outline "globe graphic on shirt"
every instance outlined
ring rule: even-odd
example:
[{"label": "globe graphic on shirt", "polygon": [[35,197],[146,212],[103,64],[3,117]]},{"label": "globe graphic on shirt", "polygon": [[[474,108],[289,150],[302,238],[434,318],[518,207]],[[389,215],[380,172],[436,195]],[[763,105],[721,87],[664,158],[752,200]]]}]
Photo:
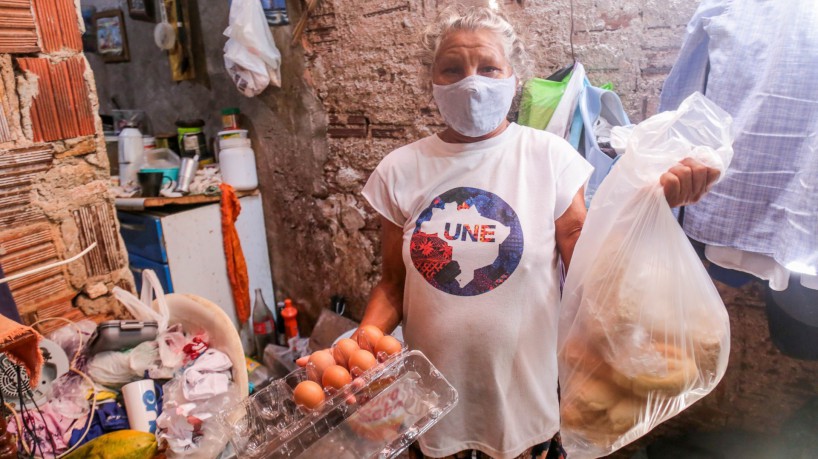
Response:
[{"label": "globe graphic on shirt", "polygon": [[460,187],[449,190],[433,199],[430,205],[419,214],[410,244],[410,254],[414,267],[428,283],[441,291],[458,296],[474,296],[488,292],[500,286],[511,276],[519,264],[523,251],[523,234],[516,212],[502,199],[493,193],[476,188]]}]

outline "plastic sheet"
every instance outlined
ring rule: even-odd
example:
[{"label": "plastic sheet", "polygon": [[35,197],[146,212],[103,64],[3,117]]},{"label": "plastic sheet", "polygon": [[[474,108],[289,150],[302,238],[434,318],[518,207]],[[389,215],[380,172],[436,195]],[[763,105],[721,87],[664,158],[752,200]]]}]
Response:
[{"label": "plastic sheet", "polygon": [[215,416],[220,411],[236,405],[241,401],[241,395],[235,383],[231,383],[227,391],[193,403],[184,397],[184,376],[180,374],[172,380],[164,385],[163,410],[157,421],[157,438],[168,445],[168,457],[187,457],[204,459],[217,457],[224,448],[228,441],[226,433]]},{"label": "plastic sheet", "polygon": [[635,440],[712,391],[725,373],[729,351],[729,319],[720,297],[706,271],[669,208],[659,184],[660,175],[687,156],[724,172],[732,157],[729,115],[697,92],[683,103],[678,111],[662,113],[638,125],[629,140],[626,153],[602,184],[592,203],[584,229],[575,249],[562,296],[558,352],[561,395],[561,435],[570,458],[604,456]]}]

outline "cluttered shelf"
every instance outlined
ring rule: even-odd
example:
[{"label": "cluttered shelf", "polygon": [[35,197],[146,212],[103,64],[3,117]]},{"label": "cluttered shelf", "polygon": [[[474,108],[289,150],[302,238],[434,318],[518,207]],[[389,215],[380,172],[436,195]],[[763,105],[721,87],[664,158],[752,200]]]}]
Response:
[{"label": "cluttered shelf", "polygon": [[[215,203],[220,201],[220,195],[211,195],[200,194],[196,195],[189,195],[177,197],[146,197],[116,198],[115,205],[118,210],[143,210],[147,208],[157,208],[169,206],[184,206]],[[236,191],[236,195],[240,198],[248,196],[254,196],[259,195],[259,189],[242,191]]]}]

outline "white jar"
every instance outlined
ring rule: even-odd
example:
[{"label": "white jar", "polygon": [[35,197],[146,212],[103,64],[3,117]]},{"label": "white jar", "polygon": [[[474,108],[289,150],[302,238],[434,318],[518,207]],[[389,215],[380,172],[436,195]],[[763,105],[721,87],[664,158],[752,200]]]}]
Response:
[{"label": "white jar", "polygon": [[258,187],[258,182],[255,159],[250,140],[242,138],[228,138],[220,140],[219,144],[220,148],[219,161],[223,182],[229,184],[236,190],[252,190]]}]

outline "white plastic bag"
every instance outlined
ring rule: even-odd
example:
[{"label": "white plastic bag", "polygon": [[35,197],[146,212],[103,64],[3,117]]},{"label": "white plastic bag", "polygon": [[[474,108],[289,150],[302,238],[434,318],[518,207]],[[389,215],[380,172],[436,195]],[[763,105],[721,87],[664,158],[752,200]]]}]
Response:
[{"label": "white plastic bag", "polygon": [[226,68],[240,92],[248,97],[256,96],[271,84],[277,87],[281,85],[280,67],[281,57],[268,26],[261,3],[257,0],[232,0],[229,16],[229,25],[223,34],[229,38],[224,47],[224,59]]},{"label": "white plastic bag", "polygon": [[579,99],[583,91],[586,74],[584,67],[581,63],[576,62],[572,71],[571,77],[559,102],[545,130],[566,139],[569,137],[572,123]]},{"label": "white plastic bag", "polygon": [[677,111],[659,114],[638,125],[629,140],[627,151],[602,184],[592,202],[585,225],[573,255],[562,297],[558,346],[561,395],[561,435],[569,457],[580,458],[605,456],[638,438],[712,391],[725,373],[729,352],[729,321],[724,305],[708,274],[670,210],[658,181],[662,173],[688,156],[724,172],[732,157],[731,117],[698,92],[687,99]]},{"label": "white plastic bag", "polygon": [[[158,325],[157,333],[161,334],[168,328],[169,316],[169,310],[162,286],[154,271],[145,269],[142,273],[142,282],[141,299],[137,298],[129,292],[117,287],[112,288],[114,295],[128,310],[133,315],[136,320],[145,321],[155,321]],[[157,296],[155,303],[158,310],[154,309],[153,295]]]}]

